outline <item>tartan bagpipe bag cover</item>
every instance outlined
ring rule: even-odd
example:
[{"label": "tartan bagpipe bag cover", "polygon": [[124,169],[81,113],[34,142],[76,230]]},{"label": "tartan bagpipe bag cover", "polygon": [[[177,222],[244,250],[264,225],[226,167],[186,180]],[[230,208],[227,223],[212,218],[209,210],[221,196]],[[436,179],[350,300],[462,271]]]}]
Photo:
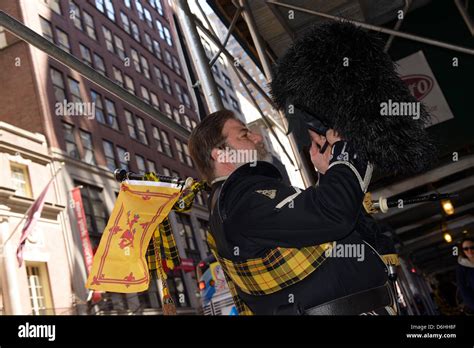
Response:
[{"label": "tartan bagpipe bag cover", "polygon": [[100,241],[87,282],[86,287],[95,290],[122,293],[134,293],[144,291],[148,289],[150,278],[146,257],[146,252],[153,234],[161,222],[167,217],[180,195],[180,190],[164,183],[148,182],[140,182],[140,184],[122,183],[114,208]]}]

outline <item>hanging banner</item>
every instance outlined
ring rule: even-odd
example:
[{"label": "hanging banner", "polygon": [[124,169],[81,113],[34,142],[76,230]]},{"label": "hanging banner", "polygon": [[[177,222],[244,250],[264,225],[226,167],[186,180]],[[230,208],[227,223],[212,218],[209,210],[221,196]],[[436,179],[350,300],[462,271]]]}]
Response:
[{"label": "hanging banner", "polygon": [[76,187],[71,190],[73,203],[74,203],[74,212],[78,228],[80,235],[83,252],[87,273],[89,275],[92,267],[93,257],[93,252],[87,228],[87,223],[82,200],[80,189],[80,187]]},{"label": "hanging banner", "polygon": [[401,78],[408,87],[412,95],[419,101],[423,103],[432,117],[429,126],[454,118],[451,110],[435,77],[422,51],[421,50],[397,61],[398,67],[398,72]]},{"label": "hanging banner", "polygon": [[148,290],[150,278],[146,255],[147,248],[154,233],[160,223],[167,217],[180,194],[180,189],[174,187],[170,184],[155,182],[143,181],[122,183],[114,208],[104,231],[92,264],[92,269],[87,282],[86,287],[90,289],[121,293],[134,293]]}]

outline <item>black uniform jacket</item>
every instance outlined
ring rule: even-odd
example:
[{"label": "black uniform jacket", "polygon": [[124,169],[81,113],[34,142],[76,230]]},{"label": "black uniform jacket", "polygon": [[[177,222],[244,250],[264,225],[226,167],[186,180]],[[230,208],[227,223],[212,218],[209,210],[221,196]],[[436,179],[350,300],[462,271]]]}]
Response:
[{"label": "black uniform jacket", "polygon": [[[294,247],[299,248],[335,241],[342,246],[350,243],[352,250],[364,251],[352,257],[329,257],[318,269],[301,281],[273,294],[256,296],[246,294],[237,288],[239,295],[255,314],[288,314],[288,305],[292,306],[295,313],[299,309],[306,309],[331,300],[384,284],[387,280],[386,269],[380,258],[368,245],[363,242],[357,230],[358,221],[365,218],[361,211],[363,198],[371,173],[371,168],[357,158],[357,154],[351,153],[349,144],[338,141],[334,146],[329,168],[325,175],[321,175],[318,186],[301,190],[282,183],[280,172],[269,162],[258,162],[241,166],[225,180],[218,181],[213,184],[209,201],[210,213],[210,231],[216,242],[219,255],[232,261],[244,261],[248,259],[264,256],[268,250],[278,247]],[[294,305],[289,300],[290,296],[294,301]]]}]

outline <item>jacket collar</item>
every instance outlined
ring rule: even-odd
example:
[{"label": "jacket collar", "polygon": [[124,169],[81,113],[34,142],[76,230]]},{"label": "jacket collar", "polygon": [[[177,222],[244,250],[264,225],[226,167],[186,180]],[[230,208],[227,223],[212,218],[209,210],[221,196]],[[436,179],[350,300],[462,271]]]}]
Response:
[{"label": "jacket collar", "polygon": [[474,263],[470,261],[466,258],[460,256],[459,255],[458,260],[459,265],[471,268],[474,268]]}]

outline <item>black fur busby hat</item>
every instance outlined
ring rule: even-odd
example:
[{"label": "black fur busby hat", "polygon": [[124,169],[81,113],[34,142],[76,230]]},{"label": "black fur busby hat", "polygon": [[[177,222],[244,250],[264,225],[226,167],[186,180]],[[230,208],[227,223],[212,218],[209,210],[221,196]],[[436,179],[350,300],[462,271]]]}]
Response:
[{"label": "black fur busby hat", "polygon": [[407,87],[399,77],[395,69],[395,64],[383,50],[384,44],[380,38],[346,22],[327,22],[312,27],[287,50],[274,67],[271,91],[274,101],[280,109],[284,110],[288,118],[291,131],[295,132],[296,138],[300,140],[307,137],[308,118],[313,118],[325,127],[334,128],[345,139],[349,140],[360,155],[371,162],[383,173],[406,173],[422,171],[431,163],[435,156],[435,149],[424,128],[429,116],[423,105],[419,103],[418,115],[385,115],[382,106],[399,104],[410,105],[416,110],[417,101],[410,93]]}]

